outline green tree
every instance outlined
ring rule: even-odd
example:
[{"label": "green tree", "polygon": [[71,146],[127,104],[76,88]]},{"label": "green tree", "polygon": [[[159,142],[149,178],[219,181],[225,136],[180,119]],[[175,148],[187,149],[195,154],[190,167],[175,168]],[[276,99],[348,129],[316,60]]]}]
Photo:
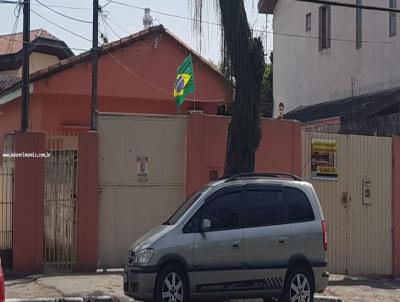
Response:
[{"label": "green tree", "polygon": [[[264,71],[264,52],[261,40],[253,37],[248,22],[243,0],[219,0],[218,4],[222,28],[222,52],[223,64],[228,67],[227,73],[229,78],[234,77],[235,89],[232,117],[229,125],[227,143],[224,175],[230,175],[242,172],[253,172],[255,165],[255,153],[259,145],[261,138],[261,94]],[[194,0],[195,6],[195,24],[201,37],[202,26],[203,6],[206,0]]]}]

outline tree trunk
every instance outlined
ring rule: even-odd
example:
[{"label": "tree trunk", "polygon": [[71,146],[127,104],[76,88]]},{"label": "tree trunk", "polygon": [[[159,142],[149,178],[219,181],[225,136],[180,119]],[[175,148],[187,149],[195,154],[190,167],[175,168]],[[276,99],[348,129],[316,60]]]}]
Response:
[{"label": "tree trunk", "polygon": [[233,75],[236,81],[236,87],[232,118],[229,124],[224,175],[230,175],[243,172],[253,172],[255,167],[255,153],[259,145],[261,138],[261,115],[260,111],[261,103],[261,87],[264,70],[264,56],[263,47],[260,39],[253,39],[250,31],[244,6],[243,0],[219,0],[223,28],[224,46],[227,58],[230,61]]}]

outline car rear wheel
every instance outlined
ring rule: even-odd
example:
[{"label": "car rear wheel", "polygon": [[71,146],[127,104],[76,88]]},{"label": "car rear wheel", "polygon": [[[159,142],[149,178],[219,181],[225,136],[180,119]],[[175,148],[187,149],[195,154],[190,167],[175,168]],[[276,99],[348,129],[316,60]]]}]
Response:
[{"label": "car rear wheel", "polygon": [[168,266],[163,269],[160,272],[157,279],[157,283],[155,291],[155,302],[185,302],[189,301],[189,291],[188,280],[186,275],[183,270],[176,266]]},{"label": "car rear wheel", "polygon": [[298,267],[289,271],[288,275],[285,281],[283,296],[283,302],[314,302],[314,287],[313,280],[309,272],[306,268],[302,267]]}]

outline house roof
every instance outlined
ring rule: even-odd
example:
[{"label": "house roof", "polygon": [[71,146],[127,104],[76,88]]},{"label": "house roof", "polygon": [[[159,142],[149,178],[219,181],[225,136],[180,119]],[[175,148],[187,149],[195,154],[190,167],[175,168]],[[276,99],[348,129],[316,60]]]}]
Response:
[{"label": "house roof", "polygon": [[259,0],[258,3],[258,7],[259,13],[268,14],[273,14],[273,12],[277,2],[277,0]]},{"label": "house roof", "polygon": [[0,73],[0,92],[13,85],[21,81],[21,79],[19,76],[3,74]]},{"label": "house roof", "polygon": [[400,88],[388,90],[379,93],[362,95],[354,97],[350,97],[333,101],[319,103],[314,105],[299,107],[291,111],[284,115],[284,119],[293,119],[298,120],[301,122],[307,122],[336,117],[344,117],[350,119],[364,119],[374,115],[396,104],[400,103]]},{"label": "house roof", "polygon": [[[23,42],[23,34],[21,31],[20,33],[10,34],[0,36],[0,55],[12,54],[17,53],[22,50]],[[43,29],[37,29],[30,32],[30,42],[32,42],[36,39],[41,37],[46,39],[51,40],[59,41],[60,40],[45,30]]]},{"label": "house roof", "polygon": [[[99,56],[101,56],[114,51],[133,44],[138,41],[142,40],[149,35],[155,33],[164,33],[168,35],[187,51],[196,59],[213,72],[220,76],[224,80],[228,82],[222,73],[221,73],[207,61],[181,40],[166,29],[162,24],[158,26],[154,26],[111,43],[103,45],[99,49]],[[52,75],[72,67],[83,62],[91,60],[91,51],[87,51],[75,56],[62,60],[56,64],[42,70],[40,70],[30,75],[30,81],[34,82]],[[9,86],[0,93],[0,98],[5,95],[18,89],[22,86],[20,81]]]},{"label": "house roof", "polygon": [[[68,58],[74,55],[70,48],[69,48],[64,41],[58,39],[43,29],[39,29],[30,31],[30,53],[35,52],[57,56],[60,60]],[[15,33],[17,34],[5,35],[0,35],[0,70],[14,70],[19,68],[22,64],[23,50],[23,40],[22,33]]]}]

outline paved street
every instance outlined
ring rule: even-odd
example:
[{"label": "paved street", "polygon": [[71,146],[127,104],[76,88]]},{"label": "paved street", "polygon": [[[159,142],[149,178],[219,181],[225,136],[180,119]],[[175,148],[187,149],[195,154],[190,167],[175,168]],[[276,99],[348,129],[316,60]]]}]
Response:
[{"label": "paved street", "polygon": [[382,301],[389,302],[400,301],[400,279],[390,279],[374,277],[369,278],[361,277],[351,277],[347,278],[341,275],[331,275],[328,288],[326,290],[326,294],[336,296],[343,301],[350,302],[367,302]]},{"label": "paved street", "polygon": [[[123,295],[122,284],[122,275],[118,272],[111,273],[83,274],[75,274],[64,276],[34,276],[24,279],[12,280],[6,281],[6,298],[40,298],[83,297],[108,295],[114,298],[115,301],[134,301]],[[400,301],[400,279],[364,278],[365,277],[353,278],[347,278],[341,275],[332,275],[330,279],[329,286],[326,291],[322,296],[336,296],[341,300],[347,302],[369,302],[380,301],[391,302]]]}]

